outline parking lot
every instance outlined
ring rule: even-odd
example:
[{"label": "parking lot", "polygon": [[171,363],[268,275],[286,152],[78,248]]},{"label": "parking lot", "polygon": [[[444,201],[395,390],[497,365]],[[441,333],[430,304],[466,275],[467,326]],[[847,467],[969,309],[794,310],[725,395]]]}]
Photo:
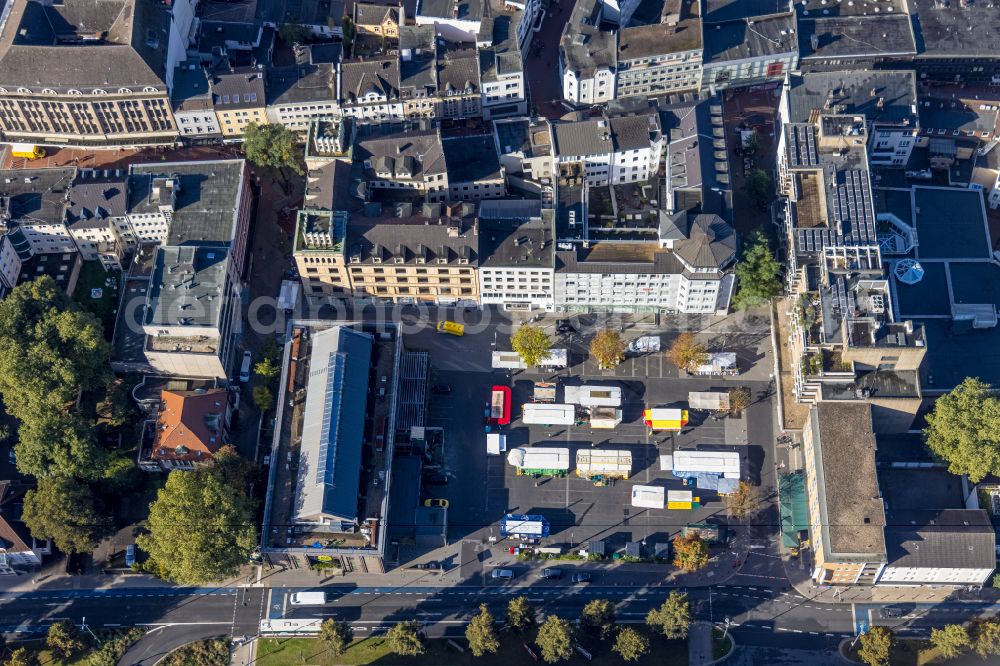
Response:
[{"label": "parking lot", "polygon": [[[605,539],[610,550],[619,550],[629,541],[645,541],[651,550],[652,544],[665,542],[688,523],[725,522],[725,502],[712,490],[695,489],[694,495],[701,498],[701,507],[691,510],[644,509],[630,506],[631,488],[638,483],[680,490],[685,482],[660,469],[659,457],[679,449],[713,449],[740,452],[744,477],[766,486],[773,485],[774,465],[770,452],[774,436],[769,395],[769,357],[761,340],[740,350],[741,375],[734,377],[682,377],[661,352],[630,358],[614,371],[600,371],[584,355],[591,333],[584,329],[577,334],[559,339],[555,346],[570,348],[573,367],[550,373],[494,371],[488,366],[495,336],[488,331],[458,338],[427,331],[407,337],[407,347],[430,351],[433,383],[451,386],[451,394],[431,396],[428,425],[442,428],[445,434],[444,469],[449,484],[424,489],[436,498],[448,499],[449,543],[468,538],[484,541],[498,535],[497,522],[506,513],[542,514],[551,522],[551,536],[541,544],[574,548],[591,539]],[[504,455],[487,455],[483,410],[494,384],[512,387],[512,423],[499,431],[507,436],[507,447],[566,447],[575,455],[581,449],[627,449],[633,457],[631,478],[600,487],[571,471],[561,478],[519,476]],[[612,430],[597,430],[585,425],[543,427],[523,424],[519,419],[523,403],[530,402],[534,381],[555,379],[561,383],[619,385],[623,396],[623,422]],[[736,385],[750,388],[754,404],[739,418],[714,418],[706,412],[691,411],[689,424],[682,433],[652,432],[641,422],[642,409],[649,406],[685,406],[689,391],[723,390]],[[497,349],[510,349],[503,337],[497,334]],[[518,544],[501,540],[501,547]]]}]

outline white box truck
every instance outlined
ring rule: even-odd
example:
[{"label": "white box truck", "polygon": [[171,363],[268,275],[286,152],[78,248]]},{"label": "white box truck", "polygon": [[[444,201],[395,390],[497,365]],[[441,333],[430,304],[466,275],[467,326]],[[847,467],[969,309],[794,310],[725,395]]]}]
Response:
[{"label": "white box truck", "polygon": [[296,592],[291,594],[289,598],[289,603],[294,606],[319,605],[324,605],[327,601],[326,593],[321,591],[307,591],[305,592]]},{"label": "white box truck", "polygon": [[665,505],[665,489],[662,487],[646,486],[638,485],[632,487],[632,506],[646,508],[663,509]]}]

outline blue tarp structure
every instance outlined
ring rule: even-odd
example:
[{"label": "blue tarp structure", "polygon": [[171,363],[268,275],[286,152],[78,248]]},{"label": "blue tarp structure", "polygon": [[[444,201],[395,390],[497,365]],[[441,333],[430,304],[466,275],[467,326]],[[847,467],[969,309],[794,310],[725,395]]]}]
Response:
[{"label": "blue tarp structure", "polygon": [[516,536],[532,539],[546,537],[550,535],[550,524],[542,515],[507,514],[500,520],[499,528],[501,537]]},{"label": "blue tarp structure", "polygon": [[739,485],[739,480],[735,479],[720,478],[718,481],[718,485],[717,492],[722,495],[726,495],[731,494],[736,491]]},{"label": "blue tarp structure", "polygon": [[693,475],[695,479],[696,488],[701,489],[718,491],[720,479],[721,475],[713,473],[697,473]]}]

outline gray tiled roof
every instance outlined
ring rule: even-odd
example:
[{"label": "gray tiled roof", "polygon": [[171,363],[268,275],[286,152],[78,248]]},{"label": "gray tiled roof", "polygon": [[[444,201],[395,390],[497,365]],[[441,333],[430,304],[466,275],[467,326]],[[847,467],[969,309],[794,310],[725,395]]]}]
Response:
[{"label": "gray tiled roof", "polygon": [[655,244],[645,243],[620,244],[605,242],[603,243],[592,243],[590,248],[576,247],[572,250],[560,250],[556,252],[556,270],[561,272],[580,273],[649,274],[681,274],[685,268],[672,252],[657,249]]},{"label": "gray tiled roof", "polygon": [[[0,86],[24,86],[37,92],[46,87],[62,92],[75,88],[88,95],[94,88],[153,86],[165,93],[165,65],[170,17],[167,8],[153,0],[66,0],[62,3],[44,5],[33,0],[11,0],[10,12],[0,35]],[[101,35],[98,43],[73,43],[67,40],[95,35]]]},{"label": "gray tiled roof", "polygon": [[665,23],[624,28],[619,32],[618,58],[620,62],[665,54],[702,49],[702,29],[700,20],[696,17],[689,17],[672,26]]},{"label": "gray tiled roof", "polygon": [[[553,232],[551,219],[542,219],[539,202],[516,202],[517,204],[526,203],[535,210],[524,210],[527,214],[497,210],[496,214],[502,217],[484,217],[482,209],[480,213],[480,234],[481,256],[480,267],[553,267],[554,251]],[[502,200],[498,203],[509,203]]]},{"label": "gray tiled roof", "polygon": [[340,92],[342,100],[353,102],[371,92],[375,92],[382,96],[392,99],[398,98],[401,84],[399,59],[395,57],[387,57],[368,60],[358,59],[343,62],[341,66]]},{"label": "gray tiled roof", "polygon": [[612,31],[599,30],[600,4],[599,0],[579,0],[572,9],[572,13],[560,41],[560,49],[567,68],[578,72],[583,77],[590,76],[595,70],[606,67],[614,70],[616,66],[617,46],[616,34]]},{"label": "gray tiled roof", "polygon": [[332,102],[336,100],[336,91],[333,64],[324,63],[316,65],[311,64],[295,65],[277,68],[270,68],[267,73],[267,105],[277,105],[316,102]]},{"label": "gray tiled roof", "polygon": [[436,88],[436,58],[433,53],[416,55],[409,59],[400,61],[400,92],[402,97],[425,97],[433,94]]},{"label": "gray tiled roof", "polygon": [[264,107],[266,103],[266,96],[263,71],[255,68],[245,68],[228,71],[217,71],[212,76],[210,82],[214,105],[216,109],[221,111]]},{"label": "gray tiled roof", "polygon": [[398,25],[402,22],[400,16],[400,10],[398,6],[392,6],[360,2],[356,2],[354,6],[355,16],[355,23],[361,25],[381,25],[387,21],[391,21]]},{"label": "gray tiled roof", "polygon": [[616,152],[649,148],[652,139],[659,139],[660,131],[659,119],[655,111],[645,114],[630,116],[616,116],[608,118],[613,144]]},{"label": "gray tiled roof", "polygon": [[197,41],[197,49],[200,54],[211,55],[216,48],[221,51],[228,50],[227,43],[240,45],[236,48],[242,50],[250,50],[259,44],[262,38],[263,29],[261,25],[256,23],[242,23],[223,21],[201,21]]},{"label": "gray tiled roof", "polygon": [[125,215],[128,205],[128,176],[126,171],[106,171],[80,170],[70,188],[66,211],[66,222],[72,228],[83,228],[91,226],[103,228],[108,226],[108,217],[120,217]]},{"label": "gray tiled roof", "polygon": [[354,153],[356,161],[363,163],[370,160],[373,166],[380,165],[387,165],[394,174],[400,175],[402,165],[411,172],[399,177],[422,179],[426,175],[434,175],[447,173],[444,151],[439,133],[433,130],[422,131],[376,136],[359,139],[356,144]]},{"label": "gray tiled roof", "polygon": [[587,156],[612,153],[613,147],[610,129],[605,120],[587,120],[574,122],[554,123],[552,127],[556,156]]},{"label": "gray tiled roof", "polygon": [[472,92],[479,92],[480,88],[479,75],[479,59],[476,50],[471,48],[451,49],[444,50],[438,55],[437,64],[438,90],[443,93],[464,92],[471,88]]},{"label": "gray tiled roof", "polygon": [[997,34],[1000,30],[1000,5],[994,2],[942,3],[938,7],[930,0],[925,0],[918,2],[910,2],[911,14],[915,14],[914,25],[917,43],[922,47],[917,58],[965,57],[982,56],[995,59]]},{"label": "gray tiled roof", "polygon": [[893,511],[889,517],[889,524],[886,528],[886,538],[889,548],[887,565],[895,567],[947,569],[992,569],[996,563],[995,543],[996,535],[986,510],[946,509],[938,511]]},{"label": "gray tiled roof", "polygon": [[676,242],[674,246],[675,251],[687,264],[696,268],[708,268],[721,269],[735,257],[737,241],[734,229],[716,214],[699,214],[690,219],[690,225],[685,238]]},{"label": "gray tiled roof", "polygon": [[400,27],[399,48],[401,50],[433,49],[435,45],[435,29],[433,25],[413,26],[405,25]]},{"label": "gray tiled roof", "polygon": [[427,264],[443,257],[450,264],[458,264],[460,258],[465,258],[471,267],[477,266],[479,259],[479,235],[472,221],[445,217],[426,217],[421,214],[405,218],[381,218],[374,220],[356,217],[349,224],[347,238],[347,251],[350,256],[359,256],[362,263],[370,263],[374,254],[379,253],[383,262],[387,262],[389,258],[401,257],[404,263],[416,264],[417,255],[422,251]]},{"label": "gray tiled roof", "polygon": [[777,54],[794,53],[797,49],[795,15],[790,13],[755,18],[751,24],[746,21],[734,21],[706,27],[705,32],[705,63],[714,62],[725,62]]},{"label": "gray tiled roof", "polygon": [[225,300],[224,291],[229,254],[228,248],[168,245],[156,248],[144,322],[148,325],[184,325],[214,327],[220,326],[220,314]]},{"label": "gray tiled roof", "polygon": [[64,212],[66,204],[66,194],[76,172],[76,168],[53,168],[51,169],[34,169],[0,170],[0,219],[8,216],[11,221],[35,221],[46,224],[62,224],[64,220]]},{"label": "gray tiled roof", "polygon": [[213,109],[212,98],[209,90],[207,76],[200,63],[193,61],[186,61],[175,69],[171,94],[171,99],[174,111],[207,111]]}]

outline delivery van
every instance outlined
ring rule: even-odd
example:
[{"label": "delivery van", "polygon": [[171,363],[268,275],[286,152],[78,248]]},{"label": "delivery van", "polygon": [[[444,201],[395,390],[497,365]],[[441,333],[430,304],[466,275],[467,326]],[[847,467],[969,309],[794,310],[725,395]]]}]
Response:
[{"label": "delivery van", "polygon": [[12,156],[29,159],[38,159],[46,156],[46,152],[42,147],[31,144],[20,143],[12,144],[11,152]]},{"label": "delivery van", "polygon": [[457,336],[464,336],[464,325],[455,322],[447,321],[442,321],[437,324],[437,331]]},{"label": "delivery van", "polygon": [[321,591],[310,591],[306,592],[296,592],[291,594],[288,602],[292,605],[323,605],[327,603],[326,593]]}]

